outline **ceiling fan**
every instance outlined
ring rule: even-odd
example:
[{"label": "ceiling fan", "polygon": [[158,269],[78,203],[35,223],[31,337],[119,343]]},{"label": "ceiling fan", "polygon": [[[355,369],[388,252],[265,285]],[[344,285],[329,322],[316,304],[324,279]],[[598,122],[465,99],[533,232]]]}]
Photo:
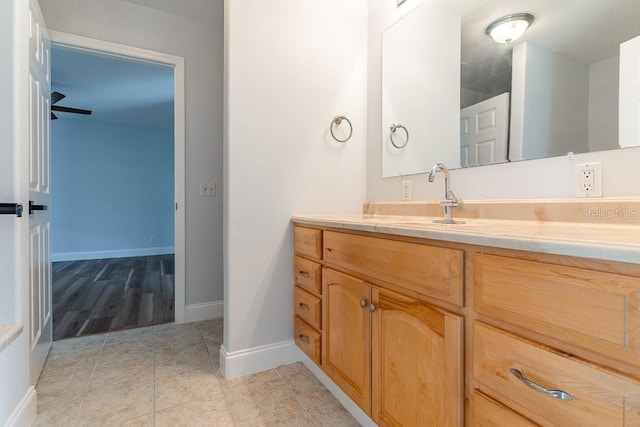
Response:
[{"label": "ceiling fan", "polygon": [[52,112],[54,111],[87,115],[89,115],[93,112],[90,110],[74,108],[54,105],[65,97],[65,95],[59,92],[55,91],[51,93],[51,120],[56,120],[58,117]]}]

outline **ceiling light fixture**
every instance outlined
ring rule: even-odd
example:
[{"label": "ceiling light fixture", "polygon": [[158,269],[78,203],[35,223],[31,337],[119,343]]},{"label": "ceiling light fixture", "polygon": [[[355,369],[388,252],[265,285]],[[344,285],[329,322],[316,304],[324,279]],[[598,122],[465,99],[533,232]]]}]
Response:
[{"label": "ceiling light fixture", "polygon": [[492,38],[496,43],[509,43],[521,37],[534,20],[534,16],[528,13],[518,13],[505,16],[496,20],[489,25],[486,30],[486,34]]}]

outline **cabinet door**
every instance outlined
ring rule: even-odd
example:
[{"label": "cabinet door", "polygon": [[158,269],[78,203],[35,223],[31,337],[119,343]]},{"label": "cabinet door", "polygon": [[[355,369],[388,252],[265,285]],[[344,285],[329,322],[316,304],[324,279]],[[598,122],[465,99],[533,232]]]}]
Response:
[{"label": "cabinet door", "polygon": [[386,290],[373,287],[373,300],[377,307],[372,316],[373,419],[381,426],[462,426],[463,400],[463,318],[435,308],[421,301]]},{"label": "cabinet door", "polygon": [[324,268],[323,273],[323,354],[322,359],[324,371],[366,413],[370,414],[371,381],[370,338],[371,329],[369,305],[371,289],[370,285],[361,280],[330,269]]}]

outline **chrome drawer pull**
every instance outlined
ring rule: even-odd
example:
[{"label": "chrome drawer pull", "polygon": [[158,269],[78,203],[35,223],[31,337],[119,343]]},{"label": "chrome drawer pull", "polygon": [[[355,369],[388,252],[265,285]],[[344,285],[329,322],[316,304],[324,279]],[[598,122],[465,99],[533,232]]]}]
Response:
[{"label": "chrome drawer pull", "polygon": [[308,336],[301,334],[300,333],[299,338],[300,340],[306,344],[309,344],[310,342],[310,338]]},{"label": "chrome drawer pull", "polygon": [[310,273],[305,271],[300,270],[299,273],[302,276],[306,278],[309,278],[310,277]]},{"label": "chrome drawer pull", "polygon": [[547,394],[555,398],[560,400],[569,401],[573,400],[573,396],[570,394],[563,391],[557,390],[550,390],[544,387],[533,382],[524,376],[522,372],[515,368],[511,368],[509,372],[526,385],[539,392]]},{"label": "chrome drawer pull", "polygon": [[304,303],[299,303],[299,307],[304,311],[310,311],[310,309],[309,305],[308,305]]},{"label": "chrome drawer pull", "polygon": [[359,303],[359,304],[361,308],[365,308],[367,306],[367,302],[366,299],[361,299]]}]

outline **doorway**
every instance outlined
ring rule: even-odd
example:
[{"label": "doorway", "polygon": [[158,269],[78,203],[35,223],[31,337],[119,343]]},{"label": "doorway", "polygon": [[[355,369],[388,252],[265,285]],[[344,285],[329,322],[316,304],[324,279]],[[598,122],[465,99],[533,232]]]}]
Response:
[{"label": "doorway", "polygon": [[[52,111],[59,117],[52,125],[52,211],[54,220],[52,230],[54,339],[175,321],[184,322],[184,67],[183,58],[52,31],[52,91],[63,94],[64,98],[53,104],[92,111],[90,116],[64,111]],[[63,75],[65,68],[55,66],[56,57],[69,62],[84,58],[94,65],[83,75]],[[125,70],[128,79],[102,74],[109,68]],[[167,90],[167,80],[172,99],[168,102],[156,93]],[[98,84],[83,86],[92,74]],[[146,71],[141,80],[134,77]],[[99,94],[100,89],[108,90],[107,94]],[[83,69],[72,65],[67,69]]]}]

